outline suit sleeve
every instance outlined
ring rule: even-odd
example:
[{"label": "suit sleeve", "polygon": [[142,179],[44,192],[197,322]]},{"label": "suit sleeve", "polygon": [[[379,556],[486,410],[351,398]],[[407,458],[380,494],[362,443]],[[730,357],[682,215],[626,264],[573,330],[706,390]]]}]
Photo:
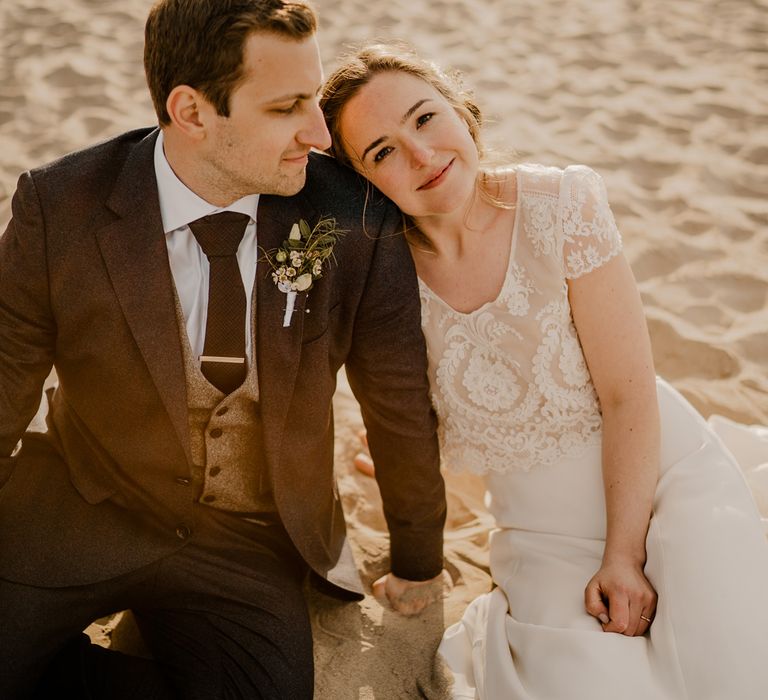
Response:
[{"label": "suit sleeve", "polygon": [[389,206],[376,245],[365,289],[356,319],[351,352],[346,365],[350,385],[360,405],[390,535],[391,570],[396,576],[415,581],[429,579],[439,574],[443,565],[443,530],[446,513],[445,489],[440,469],[435,417],[429,397],[426,352],[420,321],[420,304],[415,270],[404,236],[398,230],[401,215]]},{"label": "suit sleeve", "polygon": [[34,182],[30,174],[26,173],[20,177],[12,205],[12,218],[0,240],[0,484],[4,477],[2,472],[10,469],[11,461],[9,457],[38,408],[44,382],[52,367],[55,343],[55,326],[49,303],[48,269],[45,242],[45,227]]}]

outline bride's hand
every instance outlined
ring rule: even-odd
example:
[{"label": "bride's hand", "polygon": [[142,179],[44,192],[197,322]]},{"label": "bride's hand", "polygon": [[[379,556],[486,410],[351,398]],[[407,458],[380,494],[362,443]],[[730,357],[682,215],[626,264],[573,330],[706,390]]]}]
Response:
[{"label": "bride's hand", "polygon": [[358,437],[362,443],[363,451],[359,452],[354,458],[353,463],[356,469],[367,476],[371,477],[375,477],[375,468],[368,449],[366,431],[364,429],[358,433]]},{"label": "bride's hand", "polygon": [[656,609],[657,593],[644,575],[641,565],[628,561],[604,561],[598,572],[592,577],[585,590],[585,605],[588,612],[600,620],[604,631],[620,633],[629,636],[637,636],[645,633],[654,617]]},{"label": "bride's hand", "polygon": [[382,602],[387,601],[394,610],[406,616],[412,616],[419,613],[432,603],[445,597],[451,590],[453,586],[450,576],[446,570],[442,570],[435,578],[424,581],[412,581],[398,577],[390,572],[376,581],[372,587],[374,596]]}]

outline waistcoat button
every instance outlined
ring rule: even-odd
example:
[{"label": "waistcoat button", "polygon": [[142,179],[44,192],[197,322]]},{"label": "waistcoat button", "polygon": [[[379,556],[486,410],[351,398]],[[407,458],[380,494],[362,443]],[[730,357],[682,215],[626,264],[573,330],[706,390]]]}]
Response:
[{"label": "waistcoat button", "polygon": [[176,479],[175,480],[177,484],[187,486],[191,483],[190,479],[186,477],[176,477]]},{"label": "waistcoat button", "polygon": [[176,528],[176,534],[180,539],[184,540],[188,538],[191,534],[191,530],[185,525],[181,525]]},{"label": "waistcoat button", "polygon": [[223,430],[220,428],[215,428],[210,431],[209,435],[213,438],[217,438],[221,436],[223,434]]},{"label": "waistcoat button", "polygon": [[210,468],[209,473],[210,476],[216,476],[221,472],[221,468],[217,466],[214,466]]}]

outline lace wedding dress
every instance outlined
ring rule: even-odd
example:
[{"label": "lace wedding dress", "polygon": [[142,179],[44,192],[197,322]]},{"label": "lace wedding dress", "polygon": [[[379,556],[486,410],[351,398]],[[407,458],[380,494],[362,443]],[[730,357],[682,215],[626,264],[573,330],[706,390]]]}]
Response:
[{"label": "lace wedding dress", "polygon": [[606,632],[584,609],[583,588],[600,566],[605,534],[605,508],[601,469],[601,413],[570,312],[566,280],[589,273],[620,253],[621,243],[600,177],[584,165],[559,169],[524,164],[516,168],[518,191],[516,220],[505,283],[497,299],[470,313],[457,313],[421,282],[423,329],[427,340],[433,401],[440,420],[443,459],[448,468],[485,474],[488,504],[498,526],[491,537],[491,567],[496,589],[472,602],[460,622],[447,629],[439,650],[455,675],[454,698],[492,700],[755,700],[768,698],[768,548],[754,501],[734,459],[696,411],[663,380],[657,381],[662,430],[661,469],[647,541],[646,575],[659,595],[656,617],[647,635],[633,638]]}]

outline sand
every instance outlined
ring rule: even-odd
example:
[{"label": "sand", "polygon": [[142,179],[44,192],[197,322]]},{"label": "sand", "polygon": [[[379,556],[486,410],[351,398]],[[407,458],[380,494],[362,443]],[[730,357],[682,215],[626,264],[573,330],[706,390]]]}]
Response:
[{"label": "sand", "polygon": [[[669,380],[706,416],[715,413],[746,423],[768,424],[768,35],[768,3],[764,0],[569,0],[431,0],[388,0],[319,0],[322,57],[329,70],[346,44],[374,37],[400,37],[413,43],[427,56],[461,70],[489,118],[488,139],[496,147],[516,150],[516,159],[558,165],[586,162],[602,174],[647,311],[657,371]],[[150,0],[16,0],[0,5],[0,231],[10,218],[10,200],[19,172],[135,126],[155,123],[141,68],[143,22]],[[450,513],[446,539],[447,566],[456,584],[451,596],[416,619],[401,618],[370,596],[360,604],[341,604],[316,593],[310,598],[316,643],[317,699],[444,698],[444,680],[432,657],[443,627],[457,619],[468,600],[489,589],[487,534],[490,520],[482,505],[482,486],[472,477],[448,477]],[[387,543],[376,485],[350,467],[362,421],[343,377],[336,399],[338,477],[363,581],[370,583],[387,569]],[[114,623],[94,631],[107,644]]]}]

